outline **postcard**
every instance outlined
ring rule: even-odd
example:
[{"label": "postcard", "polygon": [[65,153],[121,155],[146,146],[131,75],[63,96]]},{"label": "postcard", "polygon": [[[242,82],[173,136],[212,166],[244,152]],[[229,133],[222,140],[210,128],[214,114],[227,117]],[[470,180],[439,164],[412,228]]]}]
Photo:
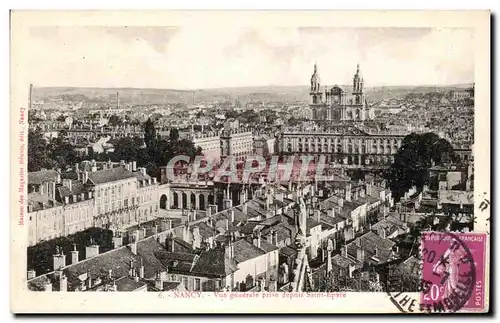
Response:
[{"label": "postcard", "polygon": [[11,11],[11,311],[15,313],[375,313],[416,314],[489,313],[490,269],[490,11]]}]

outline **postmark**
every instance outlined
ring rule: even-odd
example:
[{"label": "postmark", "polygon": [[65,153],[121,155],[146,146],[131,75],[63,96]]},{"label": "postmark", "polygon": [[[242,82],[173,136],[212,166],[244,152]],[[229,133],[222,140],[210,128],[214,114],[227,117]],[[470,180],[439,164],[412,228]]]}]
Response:
[{"label": "postmark", "polygon": [[478,312],[484,309],[485,299],[484,279],[485,267],[485,256],[487,235],[482,233],[423,232],[421,240],[422,281],[425,282],[420,294],[420,311],[425,312]]}]

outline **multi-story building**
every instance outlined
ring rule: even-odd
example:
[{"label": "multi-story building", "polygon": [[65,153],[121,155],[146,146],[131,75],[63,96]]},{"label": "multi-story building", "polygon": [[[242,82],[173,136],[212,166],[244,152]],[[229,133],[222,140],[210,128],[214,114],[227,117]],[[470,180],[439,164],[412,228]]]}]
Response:
[{"label": "multi-story building", "polygon": [[88,163],[76,164],[72,172],[63,174],[67,178],[61,179],[60,171],[53,170],[45,170],[28,174],[28,209],[29,245],[33,245],[42,241],[72,234],[86,229],[90,227],[123,228],[153,219],[158,215],[159,209],[158,183],[146,173],[144,168],[137,169],[135,162],[127,163],[100,163],[98,168],[98,164],[94,161]]},{"label": "multi-story building", "polygon": [[364,81],[361,75],[358,63],[356,74],[353,76],[353,86],[352,95],[347,95],[346,91],[335,85],[329,91],[325,85],[323,91],[321,88],[319,72],[315,63],[313,73],[311,77],[310,94],[310,106],[313,112],[313,120],[322,121],[338,121],[342,120],[357,121],[371,120],[375,118],[374,110],[370,108],[363,92],[363,85]]},{"label": "multi-story building", "polygon": [[221,139],[218,133],[209,132],[211,133],[202,133],[196,134],[192,136],[192,141],[195,147],[200,147],[205,158],[214,162],[219,161],[221,156]]},{"label": "multi-story building", "polygon": [[289,128],[284,130],[280,138],[279,148],[282,153],[287,154],[302,154],[307,153],[313,155],[326,155],[327,162],[335,162],[350,165],[360,165],[383,164],[392,162],[394,157],[402,143],[403,139],[407,134],[400,131],[387,131],[360,127],[339,125],[325,130],[309,130],[298,128]]},{"label": "multi-story building", "polygon": [[224,130],[220,137],[221,141],[222,157],[232,156],[238,160],[243,160],[247,156],[253,154],[254,150],[253,145],[253,136],[252,132],[244,130],[232,131],[228,131]]}]

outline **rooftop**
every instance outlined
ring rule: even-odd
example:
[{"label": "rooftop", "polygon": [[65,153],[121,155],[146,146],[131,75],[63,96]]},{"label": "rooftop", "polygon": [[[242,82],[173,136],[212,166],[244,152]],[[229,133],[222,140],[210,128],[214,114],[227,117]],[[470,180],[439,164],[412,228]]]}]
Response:
[{"label": "rooftop", "polygon": [[90,182],[96,185],[122,180],[135,177],[134,173],[129,171],[123,167],[115,167],[117,168],[101,170],[94,172],[90,172],[88,175]]},{"label": "rooftop", "polygon": [[40,185],[44,183],[49,182],[57,181],[59,174],[56,170],[42,170],[34,172],[29,172],[28,175],[28,184],[31,185]]}]

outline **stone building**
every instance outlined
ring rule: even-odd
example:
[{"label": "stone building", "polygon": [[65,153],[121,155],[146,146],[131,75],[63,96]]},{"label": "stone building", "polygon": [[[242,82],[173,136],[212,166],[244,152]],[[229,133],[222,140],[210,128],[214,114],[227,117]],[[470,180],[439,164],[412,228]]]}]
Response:
[{"label": "stone building", "polygon": [[312,120],[325,121],[339,121],[343,120],[356,121],[361,121],[375,119],[374,109],[370,108],[366,99],[363,88],[364,81],[359,68],[358,63],[356,73],[353,78],[353,85],[352,94],[348,95],[346,91],[336,85],[329,89],[326,86],[321,90],[320,78],[316,63],[311,77],[310,94],[310,106],[313,112]]},{"label": "stone building", "polygon": [[394,157],[407,133],[398,131],[393,131],[381,130],[358,126],[338,125],[322,130],[312,129],[290,128],[284,130],[280,137],[279,150],[285,154],[295,154],[326,155],[327,162],[334,162],[349,165],[361,165],[384,164],[392,162]]}]

